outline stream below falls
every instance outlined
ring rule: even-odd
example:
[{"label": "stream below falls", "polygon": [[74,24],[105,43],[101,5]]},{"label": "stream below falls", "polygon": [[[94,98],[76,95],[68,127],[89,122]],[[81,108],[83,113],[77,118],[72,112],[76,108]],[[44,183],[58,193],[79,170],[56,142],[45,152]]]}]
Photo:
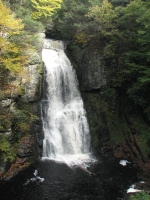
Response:
[{"label": "stream below falls", "polygon": [[136,182],[140,181],[138,178],[138,171],[136,167],[129,163],[125,166],[119,164],[119,161],[111,158],[105,157],[102,155],[97,158],[97,162],[91,164],[88,168],[88,172],[83,169],[79,166],[71,168],[67,165],[63,163],[59,163],[51,160],[39,160],[35,163],[25,170],[21,172],[15,177],[8,181],[0,183],[0,199],[3,200],[68,200],[124,200],[127,193],[127,189]]}]

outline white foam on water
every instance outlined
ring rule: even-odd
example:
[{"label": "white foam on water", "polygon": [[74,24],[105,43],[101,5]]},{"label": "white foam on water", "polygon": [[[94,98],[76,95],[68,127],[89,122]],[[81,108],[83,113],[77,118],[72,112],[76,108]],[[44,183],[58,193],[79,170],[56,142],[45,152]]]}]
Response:
[{"label": "white foam on water", "polygon": [[131,162],[128,161],[126,160],[120,160],[119,164],[123,165],[124,166],[128,165],[126,164]]},{"label": "white foam on water", "polygon": [[128,188],[127,193],[132,193],[141,192],[142,190],[135,189],[135,184],[131,185],[129,189]]},{"label": "white foam on water", "polygon": [[38,176],[37,177],[38,173],[38,170],[35,170],[33,174],[35,176],[30,179],[27,179],[26,183],[23,185],[27,185],[31,182],[33,182],[42,183],[45,179]]}]

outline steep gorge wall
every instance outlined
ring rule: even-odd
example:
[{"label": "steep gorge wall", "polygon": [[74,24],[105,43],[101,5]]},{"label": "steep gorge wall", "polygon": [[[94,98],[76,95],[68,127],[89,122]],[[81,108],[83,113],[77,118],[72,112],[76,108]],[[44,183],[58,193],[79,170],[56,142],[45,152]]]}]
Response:
[{"label": "steep gorge wall", "polygon": [[69,43],[68,50],[68,54],[77,72],[80,87],[84,101],[85,106],[90,127],[91,134],[92,138],[92,147],[107,154],[107,153],[116,157],[131,160],[136,162],[141,168],[146,171],[150,169],[149,151],[150,147],[149,142],[149,134],[150,128],[146,120],[139,107],[135,106],[131,99],[128,98],[125,92],[125,88],[111,87],[111,85],[107,75],[109,70],[108,67],[106,68],[102,58],[100,54],[93,49],[81,49],[76,46],[72,47]]},{"label": "steep gorge wall", "polygon": [[29,65],[25,67],[23,71],[19,74],[7,71],[6,69],[1,69],[0,100],[0,157],[0,179],[8,179],[17,174],[21,170],[28,166],[34,161],[36,160],[39,155],[38,154],[36,138],[40,135],[41,131],[40,108],[40,103],[42,88],[42,62],[40,52],[35,52],[30,55],[29,61]]}]

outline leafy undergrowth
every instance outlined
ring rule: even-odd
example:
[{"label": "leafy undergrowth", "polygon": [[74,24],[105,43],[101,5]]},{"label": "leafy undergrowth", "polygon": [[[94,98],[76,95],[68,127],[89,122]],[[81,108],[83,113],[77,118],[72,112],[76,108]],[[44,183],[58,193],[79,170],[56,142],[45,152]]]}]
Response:
[{"label": "leafy undergrowth", "polygon": [[135,194],[132,194],[129,198],[129,200],[150,200],[150,195],[143,191]]}]

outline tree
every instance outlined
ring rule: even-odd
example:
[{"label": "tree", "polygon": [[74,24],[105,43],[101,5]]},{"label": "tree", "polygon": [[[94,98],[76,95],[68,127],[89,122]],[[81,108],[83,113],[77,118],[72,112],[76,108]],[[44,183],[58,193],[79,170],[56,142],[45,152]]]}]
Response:
[{"label": "tree", "polygon": [[[150,12],[150,5],[149,1],[135,0],[130,2],[125,0],[123,5],[121,4],[121,0],[98,0],[89,1],[82,3],[82,1],[74,1],[64,0],[59,14],[55,21],[55,33],[57,32],[60,37],[61,34],[62,39],[69,41],[75,46],[79,45],[81,49],[90,48],[101,55],[106,67],[109,83],[113,88],[117,88],[118,91],[124,91],[126,98],[130,98],[134,103],[136,105],[140,106],[147,114],[150,109],[150,98],[148,94],[150,86],[150,68],[149,70],[150,62]],[[117,2],[114,7],[110,2]]]},{"label": "tree", "polygon": [[21,24],[22,19],[15,19],[14,15],[12,14],[11,13],[10,9],[5,6],[2,2],[1,0],[0,1],[0,11],[1,9],[0,16],[0,29],[1,37],[3,37],[7,35],[9,37],[14,34],[19,34],[20,30],[23,28],[23,24]]},{"label": "tree", "polygon": [[97,5],[93,6],[90,8],[87,16],[88,16],[90,20],[88,21],[92,21],[93,25],[94,31],[97,31],[95,32],[104,36],[112,34],[112,31],[115,27],[113,23],[113,20],[117,17],[116,13],[113,8],[112,4],[107,1],[109,0],[103,0],[102,5],[100,6]]},{"label": "tree", "polygon": [[1,54],[0,61],[3,66],[10,70],[18,71],[20,67],[21,66],[23,65],[25,61],[25,57],[22,56],[22,51],[21,47],[16,46],[15,44],[11,42],[11,37],[20,33],[21,29],[23,29],[24,25],[20,22],[23,20],[19,19],[15,19],[15,17],[11,12],[11,10],[4,5],[1,0],[0,1],[0,11],[1,9],[0,16],[0,48]]},{"label": "tree", "polygon": [[[126,84],[127,95],[133,100],[135,104],[143,108],[148,113],[150,109],[150,99],[149,95],[147,95],[150,91],[150,69],[149,71],[150,61],[149,57],[150,53],[150,15],[150,7],[149,3],[139,0],[133,1],[124,8],[120,9],[119,7],[117,10],[120,15],[119,19],[117,20],[119,29],[122,35],[123,45],[121,57],[122,63],[122,74],[125,80],[126,80]],[[124,85],[125,81],[122,81]]]},{"label": "tree", "polygon": [[59,8],[60,8],[62,0],[31,0],[33,9],[34,9],[34,12],[32,13],[32,17],[35,19],[41,20],[46,18],[52,16],[55,10]]},{"label": "tree", "polygon": [[68,40],[72,41],[72,42],[78,38],[80,38],[81,34],[83,36],[84,34],[82,30],[84,26],[85,26],[88,19],[87,19],[86,15],[88,10],[89,2],[86,0],[71,0],[73,1],[67,0],[63,0],[62,4],[61,9],[59,9],[57,13],[53,16],[53,20],[54,24],[52,31],[54,34],[53,33],[54,37],[56,32],[57,32],[58,37],[62,37],[64,40]]}]

